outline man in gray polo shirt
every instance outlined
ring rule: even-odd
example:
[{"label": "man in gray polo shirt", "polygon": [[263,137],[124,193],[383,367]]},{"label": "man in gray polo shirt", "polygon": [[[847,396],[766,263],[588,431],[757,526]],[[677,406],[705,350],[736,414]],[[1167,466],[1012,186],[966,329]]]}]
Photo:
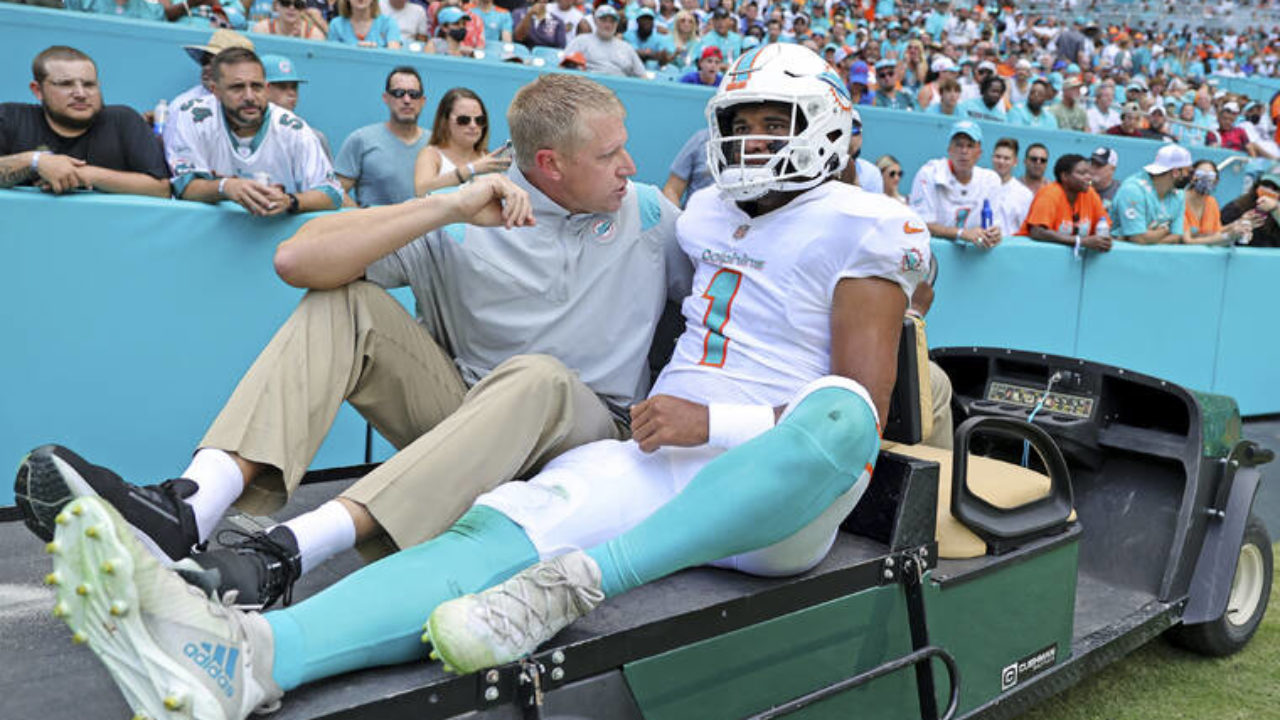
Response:
[{"label": "man in gray polo shirt", "polygon": [[334,164],[337,176],[347,194],[361,207],[399,203],[414,197],[413,177],[416,157],[430,136],[417,124],[425,102],[424,89],[420,74],[411,66],[400,66],[393,69],[387,76],[382,99],[389,111],[389,120],[358,128],[344,141]]},{"label": "man in gray polo shirt", "polygon": [[[23,460],[16,487],[34,532],[52,529],[55,514],[75,495],[98,494],[112,503],[157,553],[175,560],[191,555],[232,503],[255,515],[278,511],[294,491],[344,399],[358,409],[400,451],[336,498],[239,546],[192,556],[206,571],[189,571],[189,579],[221,592],[238,589],[241,604],[265,605],[288,593],[296,577],[357,542],[367,558],[419,543],[447,529],[480,493],[530,472],[569,448],[595,440],[628,437],[627,408],[645,397],[649,386],[648,347],[665,302],[688,294],[692,268],[674,240],[677,210],[655,187],[630,183],[636,167],[625,149],[624,107],[610,90],[582,76],[552,73],[519,90],[507,111],[517,160],[507,175],[486,175],[454,193],[314,219],[278,247],[276,270],[290,285],[311,289],[241,381],[181,477],[158,486],[138,487],[58,446],[42,446]],[[411,286],[426,327],[414,320],[383,287]]]},{"label": "man in gray polo shirt", "polygon": [[635,49],[617,34],[619,19],[618,11],[610,5],[602,4],[594,12],[595,26],[594,32],[577,35],[565,48],[565,56],[575,52],[581,52],[586,60],[586,70],[590,72],[637,77],[645,77],[646,70]]}]

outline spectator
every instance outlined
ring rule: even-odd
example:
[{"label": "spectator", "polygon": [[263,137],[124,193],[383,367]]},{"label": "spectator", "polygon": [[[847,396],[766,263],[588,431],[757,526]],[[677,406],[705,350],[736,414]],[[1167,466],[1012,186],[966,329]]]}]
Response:
[{"label": "spectator", "polygon": [[271,17],[258,21],[251,29],[256,33],[315,40],[324,40],[327,32],[318,26],[307,10],[307,0],[275,0],[272,6],[273,11]]},{"label": "spectator", "polygon": [[994,207],[1001,182],[995,172],[976,166],[981,154],[982,128],[973,121],[963,120],[953,124],[950,130],[947,157],[927,161],[917,173],[913,182],[909,205],[921,215],[933,236],[972,243],[980,248],[990,248],[1000,243],[1002,233],[999,225],[984,229],[981,225],[981,209],[986,201]]},{"label": "spectator", "polygon": [[689,70],[678,79],[682,83],[715,87],[719,85],[723,76],[720,71],[722,59],[719,48],[713,45],[703,48],[695,69]]},{"label": "spectator", "polygon": [[1269,173],[1264,175],[1246,192],[1223,207],[1221,213],[1221,221],[1230,225],[1241,219],[1247,220],[1251,229],[1247,237],[1242,239],[1240,243],[1255,247],[1280,248],[1280,225],[1277,221],[1277,216],[1280,212],[1280,176]]},{"label": "spectator", "polygon": [[645,77],[646,70],[635,49],[616,35],[619,22],[619,12],[611,5],[603,4],[596,8],[594,16],[596,21],[594,33],[582,33],[572,39],[566,48],[566,53],[581,52],[586,60],[586,67],[588,71],[614,75],[627,75],[633,77]]},{"label": "spectator", "polygon": [[381,15],[377,0],[337,0],[338,16],[331,21],[328,36],[330,41],[356,45],[363,47],[375,47],[396,49],[400,47],[401,30],[397,23],[389,17]]},{"label": "spectator", "polygon": [[511,12],[505,8],[496,6],[493,0],[476,0],[476,2],[468,5],[466,10],[481,19],[484,29],[485,46],[513,42],[513,21]]},{"label": "spectator", "polygon": [[190,15],[191,8],[211,4],[211,0],[189,0],[185,2],[169,0],[66,0],[62,5],[66,10],[154,21],[175,21]]},{"label": "spectator", "polygon": [[[291,112],[295,112],[299,99],[299,85],[307,81],[297,74],[291,59],[278,55],[264,55],[261,59],[263,64],[267,86],[267,101]],[[327,158],[332,159],[332,153],[326,136],[315,127],[310,128],[320,142]]]},{"label": "spectator", "polygon": [[506,171],[511,162],[510,146],[505,146],[492,153],[488,152],[488,131],[487,110],[479,96],[469,89],[459,87],[447,91],[438,104],[430,139],[417,155],[413,173],[413,188],[416,196],[423,196],[441,188],[464,184],[479,175]]},{"label": "spectator", "polygon": [[1031,143],[1027,148],[1024,158],[1024,173],[1021,179],[1022,184],[1030,190],[1033,194],[1039,191],[1046,181],[1044,177],[1049,160],[1049,152],[1045,145],[1038,143]]},{"label": "spectator", "polygon": [[[680,208],[684,208],[689,197],[699,190],[712,184],[713,180],[707,165],[706,145],[709,137],[709,131],[704,127],[696,132],[688,139],[671,164],[668,177],[662,191],[665,196]],[[715,49],[707,47],[703,52]]]},{"label": "spectator", "polygon": [[1092,172],[1092,186],[1102,200],[1109,217],[1114,218],[1113,201],[1120,184],[1113,179],[1118,162],[1118,156],[1116,152],[1104,146],[1096,148],[1090,157],[1090,161]]},{"label": "spectator", "polygon": [[1052,113],[1060,129],[1084,132],[1089,132],[1089,122],[1087,113],[1079,100],[1082,83],[1079,77],[1073,76],[1067,78],[1063,81],[1062,94],[1060,101],[1049,108],[1049,112]]},{"label": "spectator", "polygon": [[910,93],[897,87],[897,80],[896,71],[897,61],[892,59],[882,59],[875,64],[876,78],[877,83],[873,103],[875,107],[903,110],[915,110],[917,106]]},{"label": "spectator", "polygon": [[1245,131],[1249,143],[1253,145],[1258,155],[1264,157],[1274,159],[1280,159],[1280,148],[1275,141],[1266,137],[1266,129],[1262,123],[1262,105],[1255,101],[1249,101],[1245,106],[1243,112],[1245,117],[1236,124]]},{"label": "spectator", "polygon": [[1029,95],[1031,87],[1032,65],[1026,58],[1020,58],[1015,63],[1013,81],[1009,86],[1009,93],[1008,98],[1012,107],[1024,103]]},{"label": "spectator", "polygon": [[938,55],[931,61],[930,68],[932,79],[925,82],[918,92],[916,98],[918,107],[927,108],[939,102],[939,92],[940,84],[947,80],[954,80],[959,88],[959,71],[953,60],[945,55]]},{"label": "spectator", "polygon": [[1248,153],[1251,157],[1257,155],[1256,148],[1251,146],[1246,131],[1234,124],[1239,114],[1239,106],[1234,102],[1226,102],[1220,106],[1217,114],[1218,130],[1208,132],[1206,136],[1206,146],[1218,146],[1225,149]]},{"label": "spectator", "polygon": [[1018,162],[1019,143],[1015,138],[1004,137],[997,140],[992,153],[992,165],[1001,183],[1000,188],[992,204],[995,223],[1007,232],[1014,232],[1021,227],[1035,194],[1013,175]]},{"label": "spectator", "polygon": [[957,80],[953,78],[947,78],[940,81],[937,86],[939,102],[930,105],[925,109],[926,113],[960,117],[959,103],[961,95],[961,88]]},{"label": "spectator", "polygon": [[1043,78],[1036,78],[1032,84],[1031,90],[1025,103],[1015,106],[1008,114],[1008,120],[1009,124],[1037,127],[1049,129],[1057,129],[1057,122],[1055,117],[1050,113],[1046,111],[1044,106],[1052,92],[1049,82]]},{"label": "spectator", "polygon": [[849,161],[841,175],[841,180],[849,184],[856,185],[869,192],[882,193],[884,189],[880,171],[874,164],[859,156],[863,145],[863,127],[858,109],[852,109],[852,116],[849,146]]},{"label": "spectator", "polygon": [[1179,188],[1185,187],[1190,176],[1191,157],[1189,152],[1177,144],[1169,143],[1160,147],[1153,162],[1123,181],[1113,201],[1113,207],[1116,212],[1116,234],[1122,239],[1141,244],[1177,243],[1185,240],[1183,220],[1184,216],[1183,198]]},{"label": "spectator", "polygon": [[424,90],[420,74],[411,66],[399,66],[390,71],[385,80],[382,101],[387,107],[389,116],[387,121],[364,126],[352,132],[343,143],[335,163],[336,175],[345,192],[357,205],[367,206],[395,204],[415,197],[414,178],[415,161],[426,144],[429,135],[417,124],[425,102]]},{"label": "spectator", "polygon": [[1128,137],[1143,137],[1143,131],[1141,127],[1142,111],[1139,105],[1135,102],[1127,102],[1120,111],[1121,123],[1108,129],[1105,134]]},{"label": "spectator", "polygon": [[[399,36],[402,46],[407,46],[411,43],[416,42],[425,43],[429,38],[426,9],[420,4],[406,0],[378,0],[379,15],[391,19],[396,25],[399,31]],[[276,0],[280,3],[285,0]]]},{"label": "spectator", "polygon": [[437,13],[437,25],[436,36],[426,47],[426,51],[430,54],[439,54],[457,57],[470,57],[474,55],[476,47],[467,43],[468,33],[467,25],[469,16],[461,9],[455,6],[446,6],[439,9]]},{"label": "spectator", "polygon": [[[213,83],[210,64],[213,57],[223,50],[233,47],[242,47],[251,51],[254,50],[253,42],[243,35],[227,29],[219,29],[214,31],[205,45],[191,45],[183,46],[184,50],[191,59],[198,63],[201,69],[199,82],[181,93],[168,103],[171,111],[181,110],[189,100],[207,98],[211,98]],[[163,134],[163,142],[166,147],[172,144],[174,123],[165,123]]]},{"label": "spectator", "polygon": [[39,104],[0,103],[0,188],[31,184],[58,195],[74,189],[168,197],[171,189],[162,152],[150,129],[134,110],[120,105],[103,106],[96,65],[87,54],[67,46],[52,46],[38,53],[33,60],[31,90]]},{"label": "spectator", "polygon": [[711,12],[710,31],[701,37],[698,48],[705,48],[712,45],[719,48],[726,63],[732,63],[742,51],[742,36],[733,31],[735,21],[729,10],[722,6],[718,6]]},{"label": "spectator", "polygon": [[1006,84],[1003,78],[990,73],[981,81],[980,90],[980,96],[960,102],[957,113],[962,117],[975,120],[983,120],[997,122],[1006,122],[1007,114],[1003,105],[1003,98],[1006,88]]},{"label": "spectator", "polygon": [[1088,121],[1088,131],[1097,134],[1105,133],[1108,129],[1121,123],[1120,115],[1113,103],[1115,92],[1114,86],[1108,82],[1103,84],[1097,89],[1094,99],[1094,105],[1086,109],[1086,114]]},{"label": "spectator", "polygon": [[534,47],[544,47],[563,48],[567,42],[567,29],[562,21],[548,10],[548,3],[544,0],[532,4],[522,16],[514,31],[515,41]]},{"label": "spectator", "polygon": [[1055,163],[1054,176],[1056,181],[1045,185],[1035,195],[1024,222],[1017,234],[1037,241],[1058,243],[1074,247],[1076,252],[1082,247],[1104,252],[1110,251],[1112,243],[1108,229],[1110,221],[1100,198],[1090,185],[1091,173],[1088,160],[1077,154],[1065,154]]},{"label": "spectator", "polygon": [[566,43],[581,33],[591,33],[591,25],[587,22],[585,11],[573,0],[555,0],[554,4],[548,5],[547,9],[548,13],[560,20],[565,25]]},{"label": "spectator", "polygon": [[1205,146],[1206,129],[1195,125],[1195,108],[1193,103],[1189,101],[1183,101],[1178,114],[1178,121],[1172,124],[1171,131],[1178,142],[1186,147]]},{"label": "spectator", "polygon": [[243,48],[230,48],[219,53],[211,62],[214,97],[191,101],[173,113],[174,141],[166,149],[173,176],[173,194],[183,199],[206,202],[231,200],[255,215],[264,216],[337,208],[341,203],[341,188],[317,138],[300,116],[267,104],[264,68],[255,53]]},{"label": "spectator", "polygon": [[670,62],[674,54],[674,47],[666,34],[655,32],[655,15],[651,8],[641,7],[636,13],[634,20],[635,27],[624,34],[624,40],[634,48],[642,61],[653,66],[661,66]]},{"label": "spectator", "polygon": [[695,59],[689,55],[699,44],[699,26],[696,16],[688,10],[680,10],[675,16],[670,34],[673,45],[673,62],[682,67],[689,65]]},{"label": "spectator", "polygon": [[1166,110],[1160,105],[1156,104],[1151,107],[1148,116],[1148,127],[1141,131],[1143,137],[1156,140],[1160,142],[1172,142],[1177,141],[1169,131],[1166,120]]},{"label": "spectator", "polygon": [[1192,168],[1192,176],[1184,194],[1184,225],[1188,244],[1200,244],[1229,245],[1241,238],[1247,237],[1252,229],[1249,219],[1241,216],[1225,228],[1222,223],[1220,208],[1213,194],[1220,176],[1214,162],[1206,159],[1196,162]]},{"label": "spectator", "polygon": [[849,70],[847,84],[852,102],[855,106],[862,105],[872,105],[873,95],[869,90],[870,82],[870,69],[866,62],[861,60],[856,60],[849,65]]},{"label": "spectator", "polygon": [[908,198],[900,193],[899,189],[903,172],[901,164],[894,156],[885,154],[876,161],[876,166],[880,171],[885,195],[905,204],[909,204]]}]

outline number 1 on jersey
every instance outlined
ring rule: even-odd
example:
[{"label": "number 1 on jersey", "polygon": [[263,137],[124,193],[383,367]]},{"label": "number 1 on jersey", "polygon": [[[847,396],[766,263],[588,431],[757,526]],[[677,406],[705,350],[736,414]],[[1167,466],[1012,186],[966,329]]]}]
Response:
[{"label": "number 1 on jersey", "polygon": [[716,367],[723,367],[729,340],[724,334],[724,329],[730,319],[732,305],[740,285],[742,276],[739,272],[722,268],[716,272],[703,295],[709,302],[704,321],[707,332],[704,342],[704,353],[699,364]]}]

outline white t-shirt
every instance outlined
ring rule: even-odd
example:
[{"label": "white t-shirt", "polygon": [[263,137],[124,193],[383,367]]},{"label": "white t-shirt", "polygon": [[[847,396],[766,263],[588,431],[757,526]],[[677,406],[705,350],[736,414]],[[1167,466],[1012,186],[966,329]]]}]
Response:
[{"label": "white t-shirt", "polygon": [[975,167],[969,183],[963,184],[951,173],[948,158],[939,158],[926,162],[917,173],[913,182],[910,198],[910,206],[927,222],[950,227],[969,228],[981,228],[981,210],[984,200],[990,201],[994,216],[1001,186],[1000,177],[993,170]]},{"label": "white t-shirt", "polygon": [[573,39],[577,34],[577,29],[580,22],[586,15],[581,8],[575,5],[566,10],[561,10],[557,4],[550,2],[547,6],[547,13],[560,20],[565,26],[567,40]]},{"label": "white t-shirt", "polygon": [[331,164],[316,134],[300,117],[275,105],[268,105],[260,132],[253,138],[238,138],[230,131],[216,96],[186,101],[171,114],[169,122],[174,126],[173,141],[166,146],[166,158],[174,175],[174,193],[179,196],[191,180],[197,178],[230,177],[252,178],[256,173],[267,173],[271,183],[283,185],[286,193],[296,193],[316,189],[324,191],[334,202],[335,208],[341,205],[342,191]]},{"label": "white t-shirt", "polygon": [[1086,115],[1088,120],[1089,132],[1097,134],[1104,134],[1109,128],[1120,124],[1121,121],[1120,114],[1113,103],[1105,114],[1095,106],[1091,106],[1086,109]]},{"label": "white t-shirt", "polygon": [[653,393],[665,393],[703,403],[716,402],[785,405],[804,384],[831,373],[831,310],[836,285],[843,278],[881,277],[897,283],[908,299],[930,263],[929,234],[919,216],[897,201],[841,182],[827,182],[796,197],[784,207],[753,218],[712,186],[693,194],[676,227],[680,247],[695,263],[692,291],[681,306],[687,327],[679,339],[673,357],[656,382]]},{"label": "white t-shirt", "polygon": [[858,186],[867,192],[883,194],[884,190],[883,183],[883,178],[879,169],[876,165],[861,157],[855,159],[857,182]]},{"label": "white t-shirt", "polygon": [[993,214],[996,225],[1001,228],[1003,235],[1013,235],[1018,232],[1028,213],[1034,194],[1021,182],[1012,176],[1008,182],[1004,182],[997,192],[997,199],[993,204]]},{"label": "white t-shirt", "polygon": [[402,42],[406,44],[417,40],[417,36],[428,36],[427,19],[426,11],[422,6],[412,2],[406,2],[404,7],[398,10],[394,9],[387,0],[379,0],[380,14],[391,17],[399,25]]}]

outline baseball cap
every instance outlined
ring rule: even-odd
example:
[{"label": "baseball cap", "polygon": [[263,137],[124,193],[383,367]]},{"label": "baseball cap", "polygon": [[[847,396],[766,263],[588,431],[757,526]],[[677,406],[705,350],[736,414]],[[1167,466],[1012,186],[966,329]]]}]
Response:
[{"label": "baseball cap", "polygon": [[1069,76],[1063,79],[1062,88],[1066,89],[1082,87],[1083,83],[1080,77],[1076,76]]},{"label": "baseball cap", "polygon": [[1159,113],[1163,115],[1167,113],[1165,109],[1161,104],[1157,103],[1152,105],[1150,109],[1148,110],[1148,114],[1154,114]]},{"label": "baseball cap", "polygon": [[1250,101],[1244,106],[1243,110],[1246,112],[1256,107],[1260,108],[1261,104],[1256,101]]},{"label": "baseball cap", "polygon": [[1145,83],[1140,80],[1135,80],[1126,85],[1125,91],[1133,90],[1145,93],[1148,89]]},{"label": "baseball cap", "polygon": [[437,15],[437,24],[453,23],[462,19],[464,15],[462,10],[456,7],[451,6],[440,9]]},{"label": "baseball cap", "polygon": [[877,61],[874,68],[877,70],[896,67],[897,61],[891,58],[888,58]]},{"label": "baseball cap", "polygon": [[245,36],[235,31],[223,28],[215,31],[205,45],[186,45],[182,47],[194,61],[203,65],[207,60],[206,56],[215,55],[223,50],[234,47],[241,47],[251,50],[255,49],[252,41]]},{"label": "baseball cap", "polygon": [[1020,70],[1028,70],[1032,68],[1031,62],[1024,58],[1020,58],[1015,64],[1015,69]]},{"label": "baseball cap", "polygon": [[635,17],[637,20],[644,17],[653,18],[655,17],[655,13],[651,8],[647,7],[642,7],[636,13]]},{"label": "baseball cap", "polygon": [[[793,18],[793,24],[798,21],[803,20],[807,24],[811,23],[810,17],[808,13],[803,11],[795,14]],[[727,9],[725,12],[727,13]]]},{"label": "baseball cap", "polygon": [[571,53],[567,53],[562,59],[560,63],[562,67],[570,67],[570,64],[575,64],[579,68],[585,68],[586,64],[584,53],[577,51]]},{"label": "baseball cap", "polygon": [[988,60],[985,60],[978,63],[977,68],[978,71],[987,70],[993,72],[997,71],[994,63]]},{"label": "baseball cap", "polygon": [[293,62],[287,57],[280,55],[264,55],[260,58],[265,71],[265,79],[267,83],[292,82],[302,83],[308,81],[297,75]]},{"label": "baseball cap", "polygon": [[1113,167],[1117,166],[1118,162],[1118,155],[1114,150],[1104,147],[1099,147],[1090,155],[1090,160],[1092,164],[1100,166],[1109,165]]},{"label": "baseball cap", "polygon": [[1142,112],[1139,104],[1135,102],[1124,103],[1121,109],[1121,116],[1128,115],[1140,115]]},{"label": "baseball cap", "polygon": [[1166,143],[1159,148],[1153,162],[1144,166],[1143,170],[1152,175],[1164,174],[1175,169],[1191,167],[1192,159],[1188,150],[1174,143]]},{"label": "baseball cap", "polygon": [[930,68],[933,72],[938,73],[946,71],[956,72],[958,69],[954,62],[949,58],[945,56],[938,56],[932,62]]},{"label": "baseball cap", "polygon": [[719,47],[710,44],[702,49],[699,55],[699,61],[711,57],[723,60],[723,54]]},{"label": "baseball cap", "polygon": [[982,143],[982,129],[977,123],[967,120],[963,120],[955,123],[951,126],[948,137],[952,139],[958,135],[964,135],[978,143]]},{"label": "baseball cap", "polygon": [[718,6],[712,13],[712,18],[725,18],[730,16],[729,12],[726,8],[722,6]]},{"label": "baseball cap", "polygon": [[849,79],[849,83],[857,83],[865,85],[869,85],[869,67],[865,61],[860,60],[855,62],[850,66]]},{"label": "baseball cap", "polygon": [[1225,103],[1221,106],[1220,110],[1230,112],[1234,114],[1239,114],[1239,107],[1234,101],[1230,101]]}]

